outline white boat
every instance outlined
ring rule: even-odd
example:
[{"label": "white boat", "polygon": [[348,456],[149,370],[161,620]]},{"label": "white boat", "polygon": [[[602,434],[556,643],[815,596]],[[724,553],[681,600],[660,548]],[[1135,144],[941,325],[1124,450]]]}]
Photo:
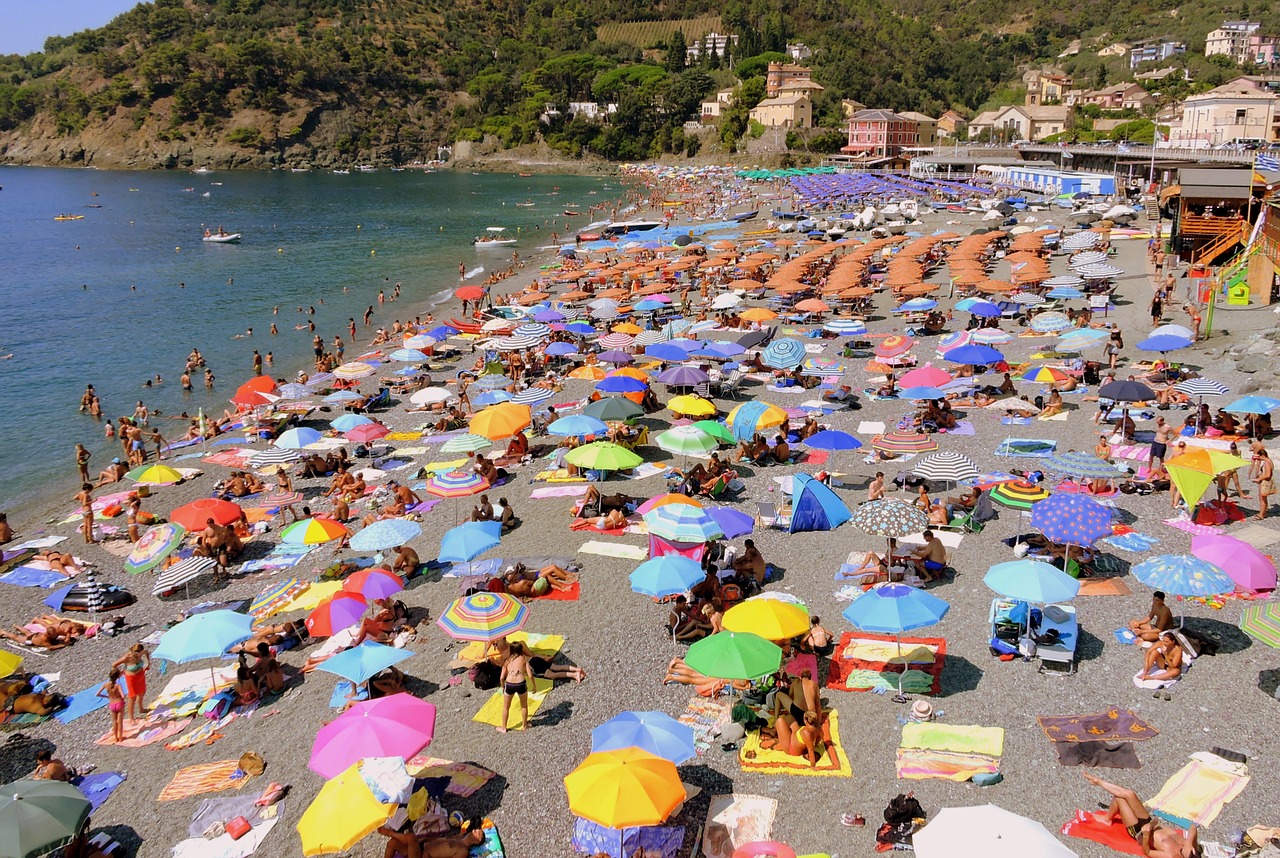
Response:
[{"label": "white boat", "polygon": [[202,240],[209,243],[227,244],[232,243],[239,243],[242,237],[242,233],[214,233],[209,235],[204,236]]},{"label": "white boat", "polygon": [[197,174],[206,174],[214,172],[206,166],[199,167],[192,171]]},{"label": "white boat", "polygon": [[485,249],[509,246],[517,244],[517,239],[506,234],[506,227],[492,226],[486,228],[486,235],[475,238],[472,243],[478,249]]},{"label": "white boat", "polygon": [[333,169],[331,173],[341,175],[346,175],[350,174],[350,169]]},{"label": "white boat", "polygon": [[357,165],[356,169],[360,172],[367,172],[365,173],[375,172],[377,168],[372,165]]},{"label": "white boat", "polygon": [[293,167],[290,172],[297,173],[301,173],[310,172],[311,168],[307,167]]}]

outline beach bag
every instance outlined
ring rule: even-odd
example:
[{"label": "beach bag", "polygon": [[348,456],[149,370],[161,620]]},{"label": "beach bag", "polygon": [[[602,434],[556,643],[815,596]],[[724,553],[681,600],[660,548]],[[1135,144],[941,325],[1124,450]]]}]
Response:
[{"label": "beach bag", "polygon": [[244,816],[238,816],[228,821],[225,825],[225,833],[230,836],[233,841],[238,840],[251,830],[251,826]]},{"label": "beach bag", "polygon": [[228,689],[217,693],[203,702],[199,709],[199,714],[211,720],[217,720],[225,716],[230,710],[234,702],[234,692]]},{"label": "beach bag", "polygon": [[900,794],[890,801],[883,814],[886,822],[892,825],[908,823],[918,818],[925,818],[925,813],[921,805],[913,796]]},{"label": "beach bag", "polygon": [[258,752],[248,751],[241,755],[239,762],[239,770],[251,777],[263,774],[265,770],[265,761]]}]

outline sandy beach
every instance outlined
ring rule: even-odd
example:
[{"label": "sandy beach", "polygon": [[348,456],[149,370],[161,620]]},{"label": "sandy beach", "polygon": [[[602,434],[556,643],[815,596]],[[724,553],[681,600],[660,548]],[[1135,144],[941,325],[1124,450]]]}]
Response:
[{"label": "sandy beach", "polygon": [[[1222,642],[1219,655],[1201,657],[1165,701],[1133,685],[1142,654],[1112,635],[1148,608],[1151,590],[1126,573],[1149,554],[1187,554],[1192,535],[1162,522],[1174,516],[1167,493],[1115,496],[1119,520],[1158,541],[1146,553],[1099,546],[1130,595],[1081,596],[1074,601],[1081,628],[1075,675],[1038,674],[1035,663],[996,660],[989,652],[991,591],[981,581],[989,566],[1015,557],[1002,541],[1027,527],[1014,510],[1003,509],[981,534],[966,534],[950,560],[956,573],[928,590],[952,605],[944,621],[917,634],[947,641],[940,694],[931,699],[940,723],[1005,728],[999,785],[896,778],[895,758],[908,708],[885,695],[823,688],[827,707],[839,713],[839,737],[852,777],[819,777],[743,771],[736,751],[712,747],[679,771],[686,782],[702,789],[670,824],[685,826],[684,856],[704,825],[709,796],[731,793],[764,796],[778,801],[772,836],[802,854],[871,855],[882,810],[892,797],[912,789],[931,818],[942,808],[993,803],[1057,830],[1080,809],[1093,810],[1105,795],[1080,777],[1089,770],[1149,798],[1196,753],[1219,746],[1246,754],[1254,779],[1200,836],[1223,842],[1231,829],[1276,824],[1274,767],[1280,755],[1273,722],[1280,654],[1237,630],[1245,600],[1229,599],[1221,607],[1170,599],[1172,612]],[[645,537],[570,531],[570,496],[534,499],[539,463],[523,464],[491,497],[506,497],[524,523],[483,558],[571,557],[582,565],[580,601],[534,600],[526,631],[565,636],[564,655],[588,673],[584,683],[557,682],[525,732],[502,734],[472,719],[491,694],[451,680],[450,664],[461,648],[434,621],[462,591],[459,579],[428,574],[413,581],[401,597],[411,607],[430,611],[400,668],[410,677],[408,690],[438,706],[434,740],[425,754],[489,768],[498,775],[470,798],[449,798],[448,808],[493,819],[512,858],[570,855],[573,824],[562,780],[591,750],[591,729],[624,710],[658,710],[678,717],[696,696],[689,686],[660,684],[669,659],[687,648],[674,646],[662,627],[667,609],[630,590],[627,576],[639,561],[578,551],[591,540],[644,548]],[[260,752],[267,772],[231,795],[257,793],[271,780],[291,786],[278,824],[258,854],[302,855],[294,825],[324,783],[306,764],[315,732],[336,714],[328,705],[337,677],[319,672],[292,679],[284,697],[228,724],[217,741],[170,752],[162,742],[137,749],[93,744],[110,726],[105,709],[74,720],[6,728],[0,781],[29,774],[42,747],[68,764],[127,772],[128,778],[93,818],[93,827],[121,841],[124,855],[163,856],[183,837],[200,798],[156,802],[177,768]],[[291,573],[307,578],[334,559],[335,549],[321,545],[294,570],[240,574],[216,588],[203,581],[166,600],[150,595],[154,573],[128,576],[117,553],[82,543],[72,524],[46,524],[75,512],[69,497],[64,504],[10,514],[19,542],[50,533],[68,537],[59,547],[93,563],[100,581],[128,588],[139,597],[120,636],[81,641],[67,651],[25,655],[23,671],[59,674],[54,689],[67,694],[96,687],[129,645],[156,632],[196,602],[249,599]],[[790,534],[758,525],[751,538],[781,574],[765,588],[798,597],[837,636],[853,629],[842,618],[835,573],[852,550],[882,550],[885,541],[846,525],[833,531]],[[1036,717],[1096,713],[1115,707],[1131,710],[1159,733],[1136,744],[1142,768],[1126,771],[1062,766]],[[938,435],[940,450],[966,454],[987,472],[1037,467],[1037,459],[997,458],[994,451],[1005,438],[1052,439],[1059,450],[1093,450],[1095,403],[1067,398],[1067,419],[1003,426],[1000,411],[967,410],[974,433]],[[1232,396],[1272,391],[1272,374],[1245,375],[1221,358],[1223,348],[1275,325],[1270,311],[1218,309],[1214,336],[1176,354],[1177,360],[1230,387]],[[1149,331],[1153,276],[1144,240],[1116,241],[1112,262],[1123,271],[1109,317],[1125,334],[1120,371],[1148,354],[1132,348]],[[803,465],[739,468],[745,487],[732,504],[750,515],[782,495],[776,478],[817,469]],[[910,464],[863,462],[868,449],[836,455],[822,467],[846,474],[837,494],[852,507],[865,498],[867,480],[878,468],[891,477]],[[208,494],[228,468],[191,459],[204,475],[181,485],[154,489],[144,508],[160,514]],[[425,561],[435,557],[442,537],[472,500],[445,501],[422,517],[422,536],[411,543]],[[864,421],[898,422],[909,403],[863,400],[859,411],[838,410],[820,422],[853,434]],[[6,586],[0,622],[10,628],[43,613],[48,590]],[[979,216],[939,212],[926,215],[921,231],[953,230],[964,236],[980,224]],[[901,333],[890,294],[880,292],[867,325],[873,334]],[[811,396],[765,390],[759,381],[747,381],[739,396],[793,408]],[[374,415],[395,432],[414,432],[424,419],[400,404]],[[602,484],[640,498],[667,492],[663,476]],[[415,439],[395,442],[416,465],[455,458]],[[496,292],[524,287],[555,257],[544,249]],[[1001,348],[1011,363],[1025,363],[1051,340],[1022,337]],[[1280,542],[1280,527],[1251,519],[1219,529],[1229,534],[1261,524],[1262,551]],[[209,666],[197,662],[152,669],[149,684],[159,690],[172,675]],[[847,359],[843,382],[858,390],[868,386],[863,360]],[[593,382],[569,379],[553,403],[584,399]],[[455,314],[454,303],[394,310],[398,318],[432,311],[438,321]],[[1087,858],[1115,854],[1097,843],[1061,838],[1070,849]],[[353,856],[381,855],[386,841],[371,835],[350,851]],[[919,362],[945,366],[929,337],[915,347]],[[317,510],[326,479],[295,482]],[[649,445],[639,450],[647,461],[676,465],[677,457]],[[653,435],[670,425],[665,409],[640,419]],[[314,412],[305,424],[323,430],[341,411]],[[280,656],[292,675],[313,646]],[[842,827],[845,812],[865,815],[866,828]],[[835,358],[842,340],[819,339],[824,357]],[[1171,303],[1165,320],[1185,325],[1187,316]],[[255,542],[276,543],[279,519]],[[1066,257],[1052,257],[1052,274],[1066,272]],[[936,295],[944,309],[955,305],[945,286]],[[1050,212],[1030,226],[1065,223]],[[1250,517],[1256,512],[1256,493],[1240,505]],[[1018,383],[1027,398],[1042,392],[1039,385]],[[1009,265],[1000,262],[992,276],[1008,277]],[[946,284],[945,265],[928,279]],[[396,473],[415,484],[416,467]],[[719,400],[721,417],[736,402]],[[1180,424],[1185,412],[1162,412]],[[968,318],[956,312],[954,331]]]}]

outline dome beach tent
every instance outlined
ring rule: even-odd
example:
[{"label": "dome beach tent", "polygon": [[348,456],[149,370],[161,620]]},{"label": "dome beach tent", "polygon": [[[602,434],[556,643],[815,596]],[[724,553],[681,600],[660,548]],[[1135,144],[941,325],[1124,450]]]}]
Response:
[{"label": "dome beach tent", "polygon": [[850,519],[852,514],[843,501],[826,485],[808,474],[795,474],[792,478],[792,511],[789,528],[789,532],[814,531],[822,531],[834,529]]}]

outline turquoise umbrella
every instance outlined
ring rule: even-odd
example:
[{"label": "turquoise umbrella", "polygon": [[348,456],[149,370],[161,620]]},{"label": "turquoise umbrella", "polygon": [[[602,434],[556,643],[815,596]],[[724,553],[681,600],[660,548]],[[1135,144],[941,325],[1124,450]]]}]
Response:
[{"label": "turquoise umbrella", "polygon": [[1048,604],[1070,601],[1078,595],[1080,587],[1079,581],[1047,562],[1028,559],[1022,559],[998,564],[991,567],[983,580],[990,589],[1008,598],[1039,604]]},{"label": "turquoise umbrella", "polygon": [[1141,582],[1155,589],[1182,596],[1211,596],[1233,592],[1236,588],[1235,582],[1217,565],[1190,555],[1175,555],[1165,554],[1151,558],[1133,567],[1132,574]]},{"label": "turquoise umbrella", "polygon": [[414,655],[412,651],[403,650],[371,641],[365,641],[360,646],[349,649],[327,659],[319,665],[319,669],[345,678],[358,685],[365,682],[373,676],[391,666]]},{"label": "turquoise umbrella", "polygon": [[629,576],[633,591],[657,598],[663,598],[685,592],[704,579],[703,569],[698,562],[678,554],[669,554],[650,559],[639,565]]}]

